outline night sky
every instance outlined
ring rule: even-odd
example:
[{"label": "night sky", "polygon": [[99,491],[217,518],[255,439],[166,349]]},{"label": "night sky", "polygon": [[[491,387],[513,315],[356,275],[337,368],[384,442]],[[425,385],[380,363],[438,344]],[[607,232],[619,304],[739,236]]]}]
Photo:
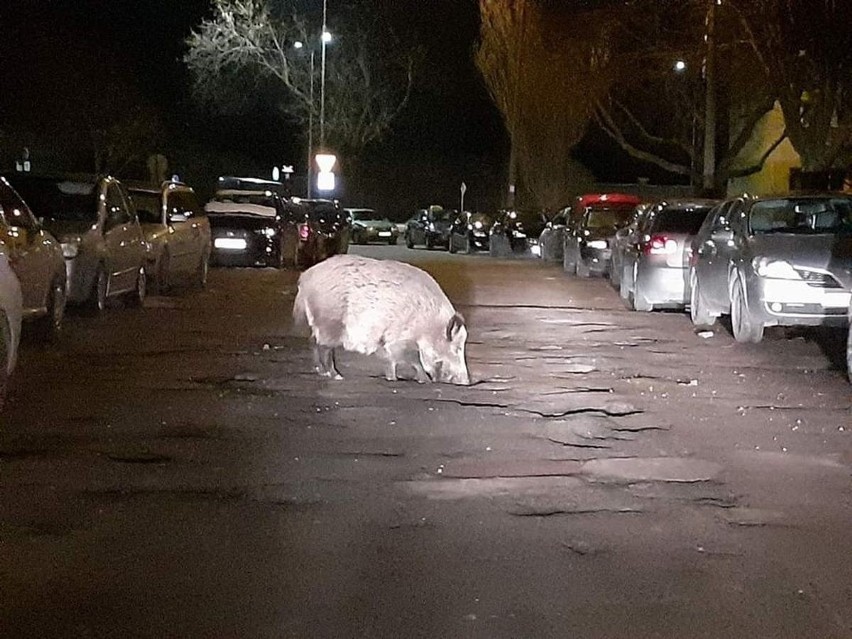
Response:
[{"label": "night sky", "polygon": [[[75,54],[69,43],[78,39],[94,46],[102,57],[124,71],[140,95],[161,111],[170,136],[222,152],[223,157],[249,158],[259,172],[279,163],[303,164],[304,148],[297,131],[290,130],[261,106],[250,113],[223,117],[201,112],[189,96],[187,73],[181,61],[185,39],[209,9],[208,0],[0,0],[0,85],[14,90],[0,91],[0,131],[10,128],[21,114],[55,106],[62,96],[47,95],[51,82],[43,77],[53,68],[44,59]],[[432,202],[453,201],[463,179],[468,185],[469,202],[489,207],[499,184],[508,148],[500,119],[471,60],[479,28],[478,0],[360,0],[364,10],[384,10],[398,35],[425,46],[427,55],[408,109],[401,115],[387,141],[371,149],[361,162],[373,179],[366,184],[369,193],[351,194],[358,200],[376,199],[405,211]],[[297,0],[296,4],[320,17],[322,0]],[[610,154],[605,142],[590,140],[590,155]],[[328,0],[329,28],[334,29],[336,0]],[[96,66],[100,63],[82,57],[81,64]],[[42,83],[29,81],[40,76]]]}]

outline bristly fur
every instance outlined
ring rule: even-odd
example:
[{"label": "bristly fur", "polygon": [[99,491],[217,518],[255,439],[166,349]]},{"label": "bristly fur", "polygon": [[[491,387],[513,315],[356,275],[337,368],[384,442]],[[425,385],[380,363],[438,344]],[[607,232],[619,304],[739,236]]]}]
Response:
[{"label": "bristly fur", "polygon": [[407,362],[414,365],[418,377],[438,377],[445,381],[470,382],[464,358],[464,345],[467,333],[463,318],[454,308],[436,281],[421,269],[401,262],[373,259],[350,255],[333,256],[301,274],[293,311],[295,323],[309,325],[317,350],[318,367],[321,374],[338,377],[334,359],[334,349],[339,348],[369,355],[381,350],[388,360],[388,378],[395,379],[397,365],[405,361],[405,351],[418,351],[420,362]]}]

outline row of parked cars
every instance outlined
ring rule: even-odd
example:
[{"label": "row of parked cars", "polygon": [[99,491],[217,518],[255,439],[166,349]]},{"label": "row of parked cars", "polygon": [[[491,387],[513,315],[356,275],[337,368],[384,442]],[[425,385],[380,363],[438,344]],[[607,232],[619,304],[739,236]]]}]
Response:
[{"label": "row of parked cars", "polygon": [[[738,196],[723,200],[672,198],[647,203],[625,194],[586,195],[564,211],[562,219],[553,220],[542,236],[542,244],[561,245],[561,257],[565,271],[584,278],[596,273],[608,277],[624,302],[632,310],[687,309],[696,327],[710,326],[723,316],[729,316],[733,337],[740,342],[761,342],[767,327],[827,326],[848,327],[852,318],[852,193],[806,193],[765,197]],[[852,372],[852,332],[848,334],[847,359]]]},{"label": "row of parked cars", "polygon": [[151,287],[164,295],[180,284],[197,288],[206,287],[209,264],[305,268],[333,254],[347,251],[352,225],[351,215],[332,200],[306,200],[279,194],[280,183],[248,178],[221,177],[212,200],[202,207],[193,188],[174,179],[158,185],[116,179],[112,176],[8,174],[0,177],[0,342],[0,407],[5,396],[6,382],[15,365],[22,327],[47,342],[59,335],[67,305],[98,314],[114,300],[140,307]]}]

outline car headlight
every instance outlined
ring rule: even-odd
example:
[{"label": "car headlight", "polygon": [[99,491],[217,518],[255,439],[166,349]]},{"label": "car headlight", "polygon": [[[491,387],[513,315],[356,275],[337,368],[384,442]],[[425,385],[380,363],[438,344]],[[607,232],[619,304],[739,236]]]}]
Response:
[{"label": "car headlight", "polygon": [[71,238],[64,238],[60,243],[63,256],[68,259],[72,259],[78,256],[81,238],[77,237]]},{"label": "car headlight", "polygon": [[801,278],[799,274],[788,262],[765,257],[757,257],[752,260],[752,265],[755,271],[759,276],[768,278],[797,280]]},{"label": "car headlight", "polygon": [[476,221],[473,225],[475,229],[480,229],[483,227],[483,223],[480,221]]},{"label": "car headlight", "polygon": [[514,230],[513,231],[513,236],[516,238],[520,239],[525,238],[527,237],[525,233],[520,231]]},{"label": "car headlight", "polygon": [[428,225],[428,230],[434,232],[436,229],[435,224],[432,222],[431,221]]},{"label": "car headlight", "polygon": [[277,230],[275,228],[271,227],[266,227],[261,230],[262,234],[269,238],[273,237],[277,234]]},{"label": "car headlight", "polygon": [[608,242],[605,240],[592,240],[587,243],[587,247],[594,249],[606,249],[608,246]]}]

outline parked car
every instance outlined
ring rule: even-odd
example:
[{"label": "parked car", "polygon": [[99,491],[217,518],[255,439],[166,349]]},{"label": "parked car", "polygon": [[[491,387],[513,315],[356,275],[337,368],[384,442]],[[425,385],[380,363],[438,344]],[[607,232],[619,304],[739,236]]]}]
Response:
[{"label": "parked car", "polygon": [[348,217],[351,225],[350,240],[352,244],[365,244],[377,242],[389,244],[397,244],[399,232],[396,225],[391,222],[387,217],[381,215],[371,208],[346,208],[342,209]]},{"label": "parked car", "polygon": [[546,218],[540,211],[524,209],[500,211],[490,229],[489,236],[489,254],[496,257],[502,257],[510,255],[540,257],[540,251],[539,238],[547,222]]},{"label": "parked car", "polygon": [[655,203],[639,216],[635,231],[630,235],[623,254],[620,281],[620,295],[630,309],[640,311],[650,311],[656,308],[684,308],[689,300],[688,276],[690,243],[711,210],[718,201],[702,199],[671,199]]},{"label": "parked car", "polygon": [[571,210],[571,206],[560,208],[547,222],[539,237],[539,244],[541,248],[541,256],[543,260],[562,263],[564,259],[564,235],[569,225]]},{"label": "parked car", "polygon": [[0,350],[0,395],[0,410],[5,402],[8,381],[16,365],[20,337],[23,312],[23,300],[22,291],[17,277],[9,262],[8,255],[8,247],[0,242]]},{"label": "parked car", "polygon": [[114,177],[85,175],[71,176],[38,176],[26,174],[16,174],[9,180],[45,227],[59,240],[65,260],[67,302],[71,304],[80,304],[96,312],[102,311],[110,299],[123,298],[129,304],[141,306],[147,291],[146,269],[147,244],[130,198],[123,184]]},{"label": "parked car", "polygon": [[42,339],[52,339],[59,333],[64,317],[66,302],[66,278],[65,265],[60,244],[36,219],[27,205],[6,179],[0,176],[0,238],[7,261],[11,264],[22,294],[22,316]]},{"label": "parked car", "polygon": [[628,223],[636,207],[642,202],[639,197],[625,194],[588,194],[579,198],[572,207],[571,218],[564,234],[563,265],[565,272],[588,278],[591,274],[606,275],[609,271],[611,252],[611,243],[616,232]]},{"label": "parked car", "polygon": [[618,290],[620,287],[621,276],[623,269],[624,255],[631,243],[635,242],[636,234],[643,215],[647,212],[650,207],[650,203],[643,203],[635,207],[628,223],[617,231],[612,239],[610,247],[610,265],[608,270],[608,274],[611,285]]},{"label": "parked car", "polygon": [[190,280],[201,289],[206,285],[211,244],[210,224],[192,188],[180,182],[167,181],[158,186],[138,184],[128,184],[128,188],[136,208],[136,212],[149,247],[148,259],[146,267],[149,282],[154,282],[160,294],[168,292],[179,278]]},{"label": "parked car", "polygon": [[792,326],[843,325],[847,324],[852,285],[852,195],[833,194],[751,198],[745,196],[731,199],[715,207],[693,240],[689,280],[691,288],[690,303],[692,320],[697,326],[710,324],[721,315],[730,313],[734,338],[740,342],[760,342],[768,325]]},{"label": "parked car", "polygon": [[464,212],[456,217],[451,225],[448,243],[448,249],[451,254],[460,250],[466,253],[470,253],[474,251],[488,251],[490,243],[489,238],[489,232],[493,222],[490,216],[480,213]]},{"label": "parked car", "polygon": [[301,246],[308,238],[309,231],[304,211],[299,209],[273,191],[246,189],[218,189],[204,208],[209,224],[212,241],[210,260],[212,264],[222,266],[262,266],[280,268],[296,265],[302,252]]},{"label": "parked car", "polygon": [[405,239],[407,248],[413,248],[417,245],[424,245],[428,250],[438,246],[448,247],[449,241],[450,227],[456,216],[456,212],[438,205],[432,205],[426,209],[420,209],[407,223],[405,234]]},{"label": "parked car", "polygon": [[307,224],[306,238],[300,249],[300,255],[297,261],[300,267],[305,268],[334,255],[347,253],[350,241],[351,228],[348,215],[339,205],[337,201],[328,199],[307,199],[293,198],[292,204],[304,213],[300,214]]}]

